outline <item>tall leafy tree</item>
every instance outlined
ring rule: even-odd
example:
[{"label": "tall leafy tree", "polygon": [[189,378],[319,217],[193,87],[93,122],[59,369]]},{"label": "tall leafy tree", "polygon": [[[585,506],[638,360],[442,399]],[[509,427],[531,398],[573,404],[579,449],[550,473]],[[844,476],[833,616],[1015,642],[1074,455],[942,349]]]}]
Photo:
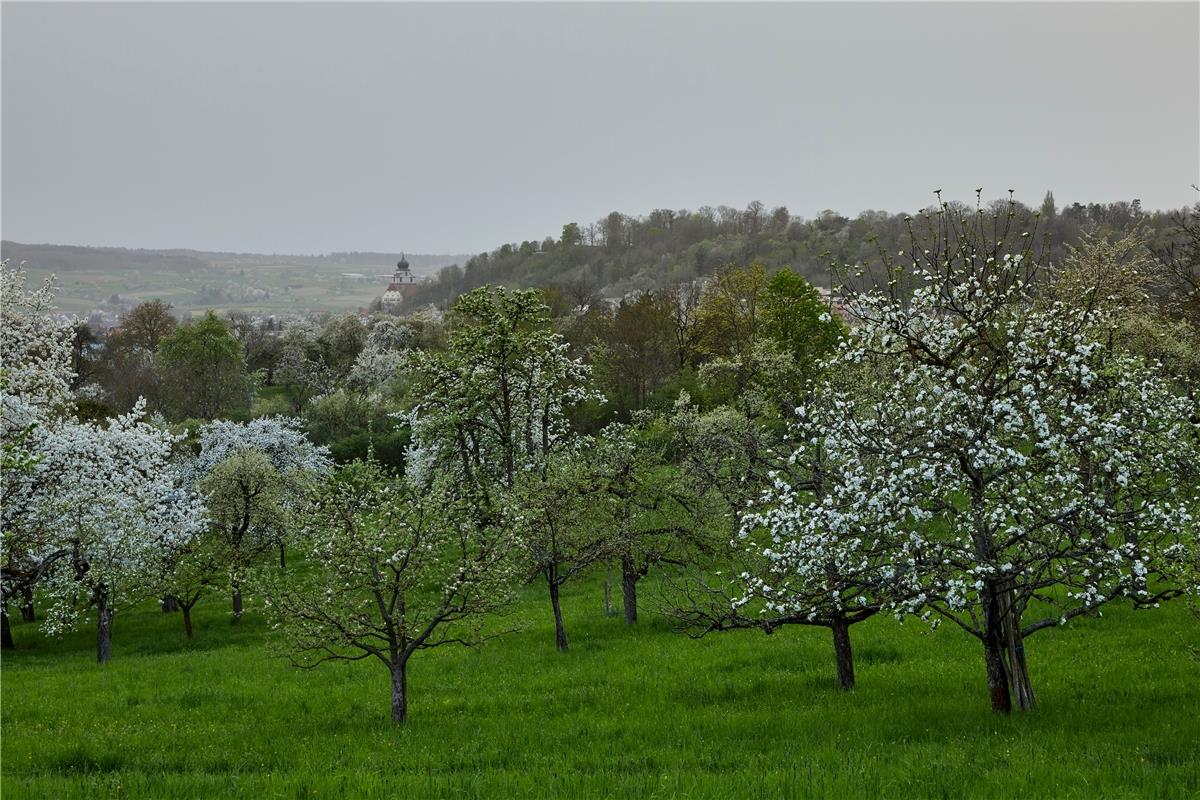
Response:
[{"label": "tall leafy tree", "polygon": [[[488,287],[461,296],[452,309],[448,348],[445,352],[409,351],[402,367],[410,381],[413,438],[416,448],[409,469],[433,469],[449,476],[474,509],[478,526],[495,526],[520,496],[546,497],[546,493],[534,484],[548,481],[551,457],[578,446],[569,427],[568,411],[575,405],[596,396],[588,385],[589,369],[567,355],[567,344],[550,326],[545,307],[536,291],[517,291]],[[556,582],[546,578],[557,624],[559,649],[566,649]]]},{"label": "tall leafy tree", "polygon": [[180,327],[160,341],[157,353],[158,368],[163,381],[167,406],[178,419],[193,417],[210,420],[231,411],[248,406],[250,385],[246,373],[243,347],[233,334],[228,324],[209,311],[200,319]]}]

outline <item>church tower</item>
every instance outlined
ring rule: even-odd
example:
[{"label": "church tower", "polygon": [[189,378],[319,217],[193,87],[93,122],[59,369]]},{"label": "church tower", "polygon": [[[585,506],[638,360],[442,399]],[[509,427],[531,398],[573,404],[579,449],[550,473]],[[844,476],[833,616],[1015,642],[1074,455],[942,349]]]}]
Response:
[{"label": "church tower", "polygon": [[382,297],[382,304],[391,310],[395,310],[401,307],[415,292],[418,284],[415,276],[411,273],[409,265],[403,253],[392,278],[392,279]]}]

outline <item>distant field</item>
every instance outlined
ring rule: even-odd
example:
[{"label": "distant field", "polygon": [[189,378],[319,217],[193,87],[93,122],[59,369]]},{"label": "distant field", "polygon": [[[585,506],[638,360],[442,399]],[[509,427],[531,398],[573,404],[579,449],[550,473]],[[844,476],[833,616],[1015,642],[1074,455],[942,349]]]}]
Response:
[{"label": "distant field", "polygon": [[989,712],[978,645],[957,630],[877,617],[855,628],[859,687],[849,695],[835,689],[828,633],[820,629],[786,630],[769,637],[751,631],[688,640],[651,615],[634,629],[602,614],[597,582],[574,587],[564,599],[572,652],[558,655],[544,593],[531,586],[511,619],[525,629],[478,650],[445,649],[417,655],[411,667],[410,724],[395,730],[387,720],[387,674],[379,664],[366,662],[295,671],[264,646],[272,635],[254,612],[239,627],[228,624],[225,597],[212,597],[198,609],[196,641],[187,645],[179,617],[148,608],[116,618],[112,664],[94,664],[94,633],[84,629],[62,641],[45,641],[32,625],[15,623],[18,651],[3,657],[3,797],[8,798],[319,798],[350,797],[953,798],[1184,798],[1200,796],[1200,624],[1180,605],[1143,613],[1120,608],[1032,638],[1029,657],[1041,705],[1034,713],[1001,718]]},{"label": "distant field", "polygon": [[[248,267],[216,265],[188,272],[139,268],[127,271],[57,271],[55,280],[60,290],[57,300],[58,307],[66,313],[85,314],[93,309],[106,307],[105,302],[114,294],[135,303],[143,300],[160,299],[183,311],[201,311],[212,308],[220,312],[235,309],[253,312],[273,313],[315,310],[346,311],[366,306],[386,289],[386,278],[362,282],[344,278],[341,272],[359,272],[369,276],[389,273],[389,268],[376,265],[340,265],[336,267],[319,267],[280,264]],[[31,279],[40,281],[54,272],[29,264],[26,269]]]}]

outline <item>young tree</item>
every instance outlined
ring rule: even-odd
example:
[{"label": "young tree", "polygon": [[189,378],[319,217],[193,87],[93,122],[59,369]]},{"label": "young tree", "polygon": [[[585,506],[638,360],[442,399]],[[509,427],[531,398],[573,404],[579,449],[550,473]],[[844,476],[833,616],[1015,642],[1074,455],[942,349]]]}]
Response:
[{"label": "young tree", "polygon": [[302,413],[312,399],[331,390],[334,385],[334,374],[324,363],[315,331],[307,326],[297,326],[287,329],[281,337],[275,371],[275,377],[286,389],[294,414]]},{"label": "young tree", "polygon": [[228,569],[233,598],[233,612],[235,621],[243,614],[241,590],[247,570],[268,550],[278,548],[281,568],[285,565],[287,536],[292,527],[291,518],[295,498],[308,481],[326,475],[331,467],[327,448],[314,445],[305,437],[300,420],[283,417],[262,417],[246,423],[218,420],[201,427],[197,435],[199,452],[184,470],[188,480],[208,498],[213,529],[223,556],[220,562]]},{"label": "young tree", "polygon": [[613,423],[606,427],[594,443],[583,451],[587,481],[594,496],[588,499],[596,505],[593,517],[607,544],[606,548],[620,566],[624,620],[628,624],[636,623],[638,616],[638,584],[657,566],[665,563],[683,566],[694,562],[696,553],[713,549],[706,530],[697,516],[703,506],[701,498],[695,497],[668,457],[669,435],[648,412],[636,415],[632,425]]},{"label": "young tree", "polygon": [[207,500],[211,526],[219,556],[212,564],[220,564],[227,572],[232,594],[233,622],[240,621],[243,611],[242,589],[249,569],[265,554],[278,547],[282,555],[285,540],[294,524],[284,500],[288,487],[283,476],[264,453],[255,449],[243,449],[232,453],[194,484]]},{"label": "young tree", "polygon": [[408,662],[415,652],[447,644],[476,645],[489,636],[480,624],[484,615],[501,610],[508,604],[518,562],[512,557],[513,537],[499,529],[477,526],[460,498],[440,484],[417,485],[390,477],[374,463],[356,462],[344,468],[317,490],[308,509],[313,572],[280,572],[268,578],[268,610],[289,639],[293,664],[308,669],[326,661],[377,658],[388,669],[391,680],[391,720],[403,724],[408,716]]},{"label": "young tree", "polygon": [[555,452],[549,455],[538,471],[521,474],[509,495],[514,523],[524,546],[529,580],[544,579],[549,594],[555,626],[555,645],[560,652],[568,652],[569,646],[560,600],[561,587],[593,565],[611,556],[613,543],[601,526],[597,524],[587,499],[592,490],[581,449],[573,452]]},{"label": "young tree", "polygon": [[[885,401],[905,413],[882,414],[844,427],[838,460],[848,463],[860,457],[875,481],[893,475],[892,493],[905,504],[910,519],[909,542],[896,556],[897,565],[915,570],[922,587],[899,607],[951,621],[982,642],[993,710],[1029,709],[1035,702],[1026,659],[1025,638],[1123,597],[1142,607],[1179,593],[1166,566],[1186,557],[1197,467],[1195,406],[1172,392],[1168,380],[1146,364],[1094,341],[1100,310],[1095,306],[1074,307],[1041,299],[1042,271],[1013,203],[1007,211],[971,214],[945,205],[925,216],[928,232],[916,234],[907,259],[884,259],[885,287],[855,296],[850,307],[859,322],[838,358],[841,364],[872,366]],[[868,509],[876,495],[862,495],[859,504]],[[834,397],[836,409],[849,406],[849,398]]]}]

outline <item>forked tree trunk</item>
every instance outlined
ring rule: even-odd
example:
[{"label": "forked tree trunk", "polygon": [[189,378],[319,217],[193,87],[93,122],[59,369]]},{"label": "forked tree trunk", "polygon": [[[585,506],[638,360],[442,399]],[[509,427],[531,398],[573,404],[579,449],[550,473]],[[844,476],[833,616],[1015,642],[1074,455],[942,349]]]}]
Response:
[{"label": "forked tree trunk", "polygon": [[36,616],[34,604],[33,592],[31,587],[26,586],[22,588],[22,597],[23,601],[20,608],[23,621],[28,623],[36,621]]},{"label": "forked tree trunk", "polygon": [[187,639],[190,640],[193,638],[193,628],[191,618],[191,605],[181,605],[182,616]]},{"label": "forked tree trunk", "polygon": [[404,724],[407,719],[407,689],[406,660],[392,663],[390,670],[391,674],[391,719],[394,724]]},{"label": "forked tree trunk", "polygon": [[853,689],[855,684],[855,676],[850,635],[850,623],[843,618],[836,618],[832,621],[831,626],[837,669],[839,686],[845,690]]},{"label": "forked tree trunk", "polygon": [[0,649],[7,650],[11,650],[15,649],[15,645],[12,634],[7,605],[8,605],[6,600],[0,608]]},{"label": "forked tree trunk", "polygon": [[109,600],[108,589],[102,585],[95,590],[95,602],[98,614],[97,623],[97,661],[102,664],[108,662],[111,657],[111,635],[113,612]]},{"label": "forked tree trunk", "polygon": [[549,582],[549,589],[555,624],[556,647],[561,652],[567,652],[568,648],[568,643],[562,615],[559,597],[559,586],[552,578]]},{"label": "forked tree trunk", "polygon": [[998,597],[998,606],[1002,614],[1001,629],[1006,659],[1005,666],[1009,682],[1010,697],[1018,710],[1031,710],[1036,704],[1036,697],[1031,685],[1020,626],[1020,618],[1018,610],[1015,606],[1015,591],[1011,588],[1006,588]]},{"label": "forked tree trunk", "polygon": [[639,579],[631,557],[625,555],[622,559],[622,584],[624,619],[626,624],[633,624],[637,622],[637,583]]}]

